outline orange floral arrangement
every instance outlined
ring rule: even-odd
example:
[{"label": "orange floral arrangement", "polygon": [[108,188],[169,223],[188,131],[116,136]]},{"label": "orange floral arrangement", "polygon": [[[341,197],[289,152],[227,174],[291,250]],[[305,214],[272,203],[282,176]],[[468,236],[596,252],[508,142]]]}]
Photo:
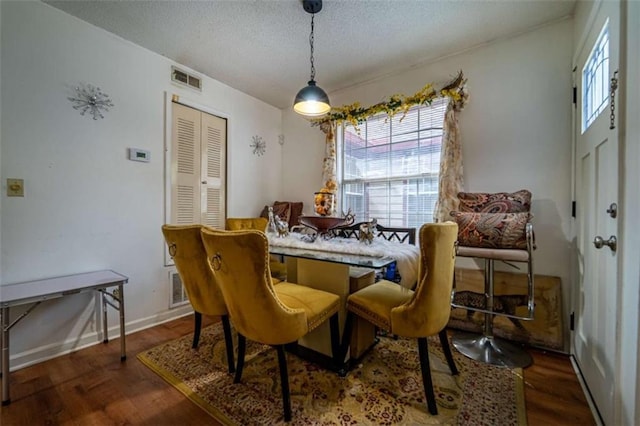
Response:
[{"label": "orange floral arrangement", "polygon": [[329,216],[333,215],[334,211],[335,203],[335,193],[326,187],[324,187],[318,192],[314,193],[314,209],[315,213],[321,216]]}]

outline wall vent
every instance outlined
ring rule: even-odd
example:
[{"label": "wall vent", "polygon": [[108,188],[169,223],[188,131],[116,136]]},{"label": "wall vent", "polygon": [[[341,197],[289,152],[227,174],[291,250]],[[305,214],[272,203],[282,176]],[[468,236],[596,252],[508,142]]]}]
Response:
[{"label": "wall vent", "polygon": [[173,308],[187,304],[189,301],[183,285],[180,276],[177,271],[170,271],[169,273],[170,299],[169,308]]},{"label": "wall vent", "polygon": [[187,86],[196,90],[202,91],[202,85],[201,78],[172,66],[171,69],[171,80],[176,83]]}]

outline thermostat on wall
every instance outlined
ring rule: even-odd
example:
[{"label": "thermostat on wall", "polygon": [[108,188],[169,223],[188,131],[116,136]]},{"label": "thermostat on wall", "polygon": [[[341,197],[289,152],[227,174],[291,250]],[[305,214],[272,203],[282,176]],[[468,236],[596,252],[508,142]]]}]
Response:
[{"label": "thermostat on wall", "polygon": [[150,162],[150,151],[134,148],[129,148],[129,159],[133,161],[148,162]]}]

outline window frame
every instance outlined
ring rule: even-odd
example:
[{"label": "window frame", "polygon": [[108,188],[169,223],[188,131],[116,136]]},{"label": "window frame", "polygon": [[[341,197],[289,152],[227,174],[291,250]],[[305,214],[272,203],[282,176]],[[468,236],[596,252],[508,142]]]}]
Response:
[{"label": "window frame", "polygon": [[[348,170],[354,170],[349,174],[354,175],[356,167],[347,157],[349,151],[346,147],[346,132],[349,127],[355,127],[347,123],[341,124],[337,132],[338,159],[337,164],[337,175],[340,192],[340,204],[345,210],[351,207],[356,215],[356,222],[370,220],[375,217],[381,225],[396,227],[418,227],[423,223],[435,221],[435,207],[438,197],[438,188],[444,129],[444,120],[448,103],[448,98],[437,98],[429,105],[415,105],[410,108],[410,113],[417,111],[416,127],[406,132],[394,134],[393,121],[402,117],[402,113],[397,114],[392,121],[389,117],[386,122],[388,143],[376,146],[388,145],[388,158],[387,175],[380,177],[347,177]],[[425,150],[425,158],[429,158],[430,164],[435,165],[429,170],[424,170],[421,166],[421,159],[418,155],[417,172],[393,175],[393,146],[402,143],[416,143],[415,151]],[[386,182],[386,196],[385,213],[381,214],[371,210],[370,198],[372,189],[366,187]],[[366,151],[375,145],[368,145],[367,125],[370,119],[379,120],[387,114],[378,114],[357,126],[365,135],[362,150],[366,158]],[[422,113],[428,116],[432,115],[441,120],[439,124],[433,119],[424,124],[420,123],[421,109],[440,108],[438,112]],[[401,197],[402,211],[392,209],[390,201],[394,197]],[[415,133],[415,139],[393,141],[394,137]],[[361,200],[354,206],[347,203],[350,196],[361,196]],[[361,190],[353,193],[352,186],[362,186]],[[394,187],[399,188],[401,193],[397,195],[392,194]],[[412,157],[405,154],[400,157],[403,162]],[[425,141],[440,140],[437,144],[425,143]],[[425,131],[427,135],[421,136]]]},{"label": "window frame", "polygon": [[[609,62],[610,55],[609,46],[609,21],[607,18],[586,60],[581,73],[582,100],[581,111],[581,134],[584,134],[596,120],[605,110],[609,102],[609,81],[610,77]],[[598,96],[603,96],[598,105],[595,105],[595,101]],[[592,104],[590,100],[594,101]]]}]

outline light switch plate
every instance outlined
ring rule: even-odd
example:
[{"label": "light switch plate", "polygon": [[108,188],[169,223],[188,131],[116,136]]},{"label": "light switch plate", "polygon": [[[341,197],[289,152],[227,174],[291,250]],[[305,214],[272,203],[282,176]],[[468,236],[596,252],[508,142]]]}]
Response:
[{"label": "light switch plate", "polygon": [[12,197],[24,197],[24,183],[23,179],[7,178],[7,196]]}]

